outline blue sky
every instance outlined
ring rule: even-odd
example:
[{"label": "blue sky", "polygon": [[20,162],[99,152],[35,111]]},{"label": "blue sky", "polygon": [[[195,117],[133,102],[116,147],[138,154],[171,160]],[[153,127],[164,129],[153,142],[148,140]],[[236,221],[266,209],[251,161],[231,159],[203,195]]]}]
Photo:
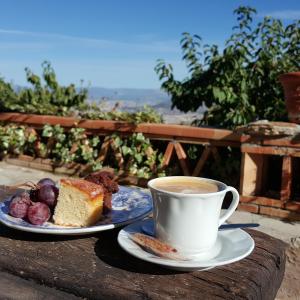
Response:
[{"label": "blue sky", "polygon": [[173,65],[177,79],[183,79],[186,75],[185,65],[181,62],[181,52],[179,44],[181,33],[185,31],[202,36],[204,43],[223,45],[224,40],[230,35],[231,29],[235,22],[233,10],[240,5],[249,5],[258,9],[257,21],[264,15],[271,15],[282,19],[286,21],[300,18],[300,0],[254,0],[250,1],[220,0],[199,1],[189,0],[182,1],[168,0],[138,0],[112,0],[108,1],[94,0],[25,0],[0,0],[0,75],[9,81],[22,85],[26,83],[24,68],[27,66],[40,75],[42,61],[49,60],[56,71],[59,81],[63,84],[73,83],[78,84],[82,78],[85,83],[93,86],[112,87],[147,88],[159,88],[160,84],[153,69],[157,59],[162,58]]}]

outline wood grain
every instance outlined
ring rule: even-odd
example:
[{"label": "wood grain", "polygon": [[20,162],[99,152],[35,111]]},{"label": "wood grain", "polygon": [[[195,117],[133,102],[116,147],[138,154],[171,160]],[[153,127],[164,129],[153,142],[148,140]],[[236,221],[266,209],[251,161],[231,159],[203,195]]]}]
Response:
[{"label": "wood grain", "polygon": [[1,299],[26,300],[39,300],[43,299],[52,300],[64,300],[62,299],[77,300],[84,298],[74,296],[68,293],[57,290],[55,288],[51,288],[43,285],[38,284],[32,281],[23,279],[17,276],[12,275],[8,273],[0,272],[0,293]]},{"label": "wood grain", "polygon": [[[247,231],[254,237],[256,244],[254,252],[246,258],[236,263],[202,272],[193,272],[189,273],[172,271],[137,259],[124,252],[117,244],[117,238],[118,230],[102,232],[92,236],[74,237],[63,237],[34,234],[17,231],[0,225],[0,271],[22,279],[26,279],[38,285],[44,285],[68,293],[73,296],[91,299],[274,299],[282,281],[285,265],[285,244],[279,240],[257,231]],[[0,292],[0,299],[4,298],[5,292],[1,287]]]},{"label": "wood grain", "polygon": [[292,157],[288,156],[283,156],[282,169],[281,183],[280,200],[283,202],[287,202],[289,201],[291,197],[292,177]]},{"label": "wood grain", "polygon": [[184,176],[189,176],[190,174],[188,160],[188,158],[186,154],[184,149],[180,143],[176,142],[174,142],[175,151],[178,158],[179,163],[183,172]]},{"label": "wood grain", "polygon": [[199,159],[193,172],[192,176],[198,176],[200,175],[203,168],[211,152],[211,147],[205,147],[202,153],[200,158]]},{"label": "wood grain", "polygon": [[84,128],[88,131],[92,131],[99,134],[105,134],[114,132],[125,133],[141,132],[147,136],[150,135],[158,137],[165,136],[173,139],[174,137],[189,138],[193,138],[209,140],[222,141],[230,141],[240,143],[242,135],[226,129],[202,128],[184,125],[164,124],[147,123],[135,124],[121,121],[99,120],[88,120],[69,117],[64,117],[45,115],[26,114],[18,113],[8,113],[0,112],[0,121],[24,124],[30,125],[37,128],[42,128],[44,124],[54,125],[58,124],[65,128],[77,127]]},{"label": "wood grain", "polygon": [[164,168],[168,166],[172,157],[173,152],[174,148],[174,146],[173,142],[169,142],[165,151],[163,159],[163,163],[162,164]]},{"label": "wood grain", "polygon": [[264,156],[259,154],[248,153],[244,152],[242,155],[241,169],[240,182],[240,194],[244,196],[249,196],[260,195],[262,187]]}]

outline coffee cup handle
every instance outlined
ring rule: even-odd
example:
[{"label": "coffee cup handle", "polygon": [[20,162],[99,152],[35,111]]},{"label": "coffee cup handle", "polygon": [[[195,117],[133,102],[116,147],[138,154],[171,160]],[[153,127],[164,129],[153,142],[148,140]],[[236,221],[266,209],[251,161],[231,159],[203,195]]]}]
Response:
[{"label": "coffee cup handle", "polygon": [[219,226],[221,225],[233,214],[239,203],[239,195],[238,191],[234,188],[229,186],[228,188],[227,186],[226,192],[232,192],[233,196],[233,197],[232,201],[230,205],[226,211],[226,212],[219,220]]}]

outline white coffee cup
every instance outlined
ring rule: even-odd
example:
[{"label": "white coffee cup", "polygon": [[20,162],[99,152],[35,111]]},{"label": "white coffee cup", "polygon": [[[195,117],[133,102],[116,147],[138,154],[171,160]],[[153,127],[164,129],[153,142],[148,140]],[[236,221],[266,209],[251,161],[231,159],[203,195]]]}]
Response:
[{"label": "white coffee cup", "polygon": [[[239,195],[236,189],[225,184],[219,181],[204,178],[183,176],[170,176],[153,179],[147,183],[152,195],[154,206],[153,212],[154,232],[155,236],[160,240],[167,243],[175,248],[187,258],[202,257],[207,259],[214,255],[213,248],[216,248],[216,243],[218,231],[218,227],[222,224],[232,215],[239,203]],[[217,187],[216,192],[198,193],[172,192],[164,190],[161,186],[173,181],[176,182],[191,180],[197,184],[205,183],[212,184]],[[223,216],[220,217],[221,209],[226,192],[232,192],[233,196],[233,200]]]}]

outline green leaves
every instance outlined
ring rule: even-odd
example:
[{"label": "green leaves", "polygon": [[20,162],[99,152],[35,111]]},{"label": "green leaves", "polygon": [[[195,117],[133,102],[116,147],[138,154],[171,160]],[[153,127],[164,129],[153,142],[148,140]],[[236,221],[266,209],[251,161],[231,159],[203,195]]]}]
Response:
[{"label": "green leaves", "polygon": [[[30,127],[9,124],[5,126],[0,126],[0,155],[13,154],[25,154],[37,157],[50,159],[58,164],[65,163],[78,163],[90,165],[93,170],[97,170],[101,168],[104,162],[99,160],[99,153],[101,146],[101,142],[99,136],[88,136],[83,128],[73,128],[66,131],[59,125],[52,126],[50,125],[44,125],[43,129],[37,132],[36,130]],[[112,146],[113,150],[105,161],[109,166],[115,166],[119,163],[117,156],[124,161],[124,170],[138,177],[149,178],[153,176],[161,176],[165,174],[162,165],[164,155],[157,150],[154,150],[150,140],[141,133],[136,133],[124,138],[115,133],[109,137],[113,141]]]},{"label": "green leaves", "polygon": [[79,108],[80,105],[84,104],[87,98],[87,89],[82,88],[77,91],[73,83],[65,87],[58,84],[54,70],[49,62],[45,61],[42,65],[43,72],[42,76],[44,83],[39,76],[33,73],[29,68],[25,68],[27,81],[33,86],[29,88],[23,88],[17,92],[14,91],[10,84],[4,82],[3,79],[0,79],[0,109],[3,111],[17,111],[29,113],[61,115],[65,115]]},{"label": "green leaves", "polygon": [[[42,79],[34,73],[28,68],[25,69],[28,82],[33,86],[29,88],[22,88],[18,93],[14,91],[11,85],[0,78],[0,111],[15,111],[25,113],[44,114],[48,115],[71,116],[75,115],[82,118],[93,119],[100,119],[122,121],[126,121],[134,124],[145,123],[163,123],[162,116],[152,108],[146,105],[141,110],[131,113],[118,110],[118,103],[112,111],[103,111],[100,105],[90,104],[86,102],[88,91],[84,88],[76,89],[75,85],[71,84],[67,86],[60,86],[57,81],[55,72],[50,63],[46,61],[42,64],[43,72]],[[169,75],[172,71],[172,66],[164,71]],[[46,137],[49,133],[46,129],[44,133]]]},{"label": "green leaves", "polygon": [[[196,35],[192,36],[189,33],[185,32],[186,33],[182,33],[183,37],[180,42],[183,54],[183,55],[182,59],[186,62],[189,72],[195,74],[201,71],[202,67],[200,62],[199,61],[199,60],[203,53],[199,52],[199,48],[200,50],[202,40],[200,36]],[[172,66],[171,68],[170,64],[168,69],[172,71]],[[163,69],[163,66],[160,68]]]},{"label": "green leaves", "polygon": [[138,177],[149,178],[153,176],[156,176],[164,174],[162,170],[162,154],[157,151],[158,150],[153,150],[152,145],[149,139],[145,137],[142,133],[135,133],[130,136],[122,139],[116,135],[113,136],[114,145],[119,148],[124,160],[125,170]]},{"label": "green leaves", "polygon": [[218,87],[213,87],[212,90],[213,90],[213,94],[214,98],[218,100],[220,102],[221,102],[226,99],[226,94]]},{"label": "green leaves", "polygon": [[12,125],[10,126],[0,126],[0,152],[6,154],[10,153],[15,154],[21,154],[24,150],[28,144],[32,144],[33,140],[27,141],[27,138],[24,126]]},{"label": "green leaves", "polygon": [[161,88],[171,95],[172,107],[185,112],[198,110],[201,106],[206,106],[207,110],[197,124],[231,128],[259,119],[287,121],[287,114],[285,109],[283,91],[278,81],[279,74],[300,70],[300,20],[284,25],[281,21],[268,17],[264,18],[262,22],[258,23],[253,22],[256,10],[246,6],[241,6],[234,11],[237,17],[237,24],[226,43],[221,54],[217,46],[203,45],[200,37],[184,32],[180,41],[183,54],[183,59],[187,64],[187,69],[189,77],[181,81],[176,81],[171,67],[161,59],[155,69],[161,81]]},{"label": "green leaves", "polygon": [[127,146],[122,146],[121,149],[124,156],[131,155],[132,155],[132,151],[131,148],[130,148]]},{"label": "green leaves", "polygon": [[128,122],[133,124],[148,123],[162,123],[163,119],[161,115],[156,112],[152,107],[145,105],[142,109],[132,113],[115,110],[109,111],[111,112],[106,112],[102,111],[100,107],[92,105],[94,106],[89,107],[86,109],[79,112],[79,116],[82,118],[91,119],[97,119],[108,120],[123,121]]}]

